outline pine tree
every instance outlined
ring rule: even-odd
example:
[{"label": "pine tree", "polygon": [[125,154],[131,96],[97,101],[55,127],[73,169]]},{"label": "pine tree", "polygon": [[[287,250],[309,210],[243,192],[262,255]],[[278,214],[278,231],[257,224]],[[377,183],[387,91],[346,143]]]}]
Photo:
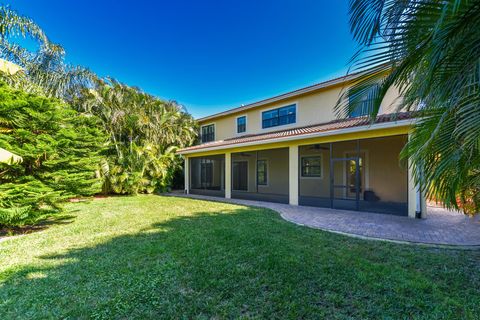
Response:
[{"label": "pine tree", "polygon": [[[97,117],[81,114],[61,101],[12,89],[4,84],[0,84],[0,146],[22,157],[23,161],[14,165],[0,164],[0,225],[15,224],[30,222],[47,213],[59,210],[61,202],[68,198],[79,196],[90,196],[101,191],[102,181],[97,173],[101,160],[101,154],[106,143],[106,136]],[[12,216],[21,222],[11,222]]]}]

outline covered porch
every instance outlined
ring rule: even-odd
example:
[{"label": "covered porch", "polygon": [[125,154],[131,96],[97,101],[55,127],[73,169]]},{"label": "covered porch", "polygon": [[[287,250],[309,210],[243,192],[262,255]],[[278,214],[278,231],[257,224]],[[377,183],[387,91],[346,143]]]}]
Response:
[{"label": "covered porch", "polygon": [[400,163],[400,153],[408,139],[408,135],[396,135],[394,136],[352,140],[318,144],[303,145],[299,147],[299,204],[303,205],[348,210],[383,213],[408,216],[408,169],[406,163]]},{"label": "covered porch", "polygon": [[231,174],[232,186],[231,197],[235,199],[241,199],[263,201],[289,204],[289,148],[276,148],[278,149],[259,150],[247,152],[237,152],[231,154]]},{"label": "covered porch", "polygon": [[379,116],[373,124],[365,117],[334,121],[313,126],[295,128],[252,135],[248,135],[210,142],[180,150],[185,159],[185,193],[190,193],[221,197],[229,199],[239,199],[343,210],[359,211],[417,218],[425,218],[427,213],[425,198],[420,186],[416,185],[413,176],[414,167],[407,161],[400,162],[400,154],[407,141],[412,122],[409,114]]},{"label": "covered porch", "polygon": [[425,200],[413,180],[411,167],[406,163],[400,163],[400,153],[408,138],[407,133],[369,138],[363,138],[326,142],[318,142],[314,140],[306,140],[298,143],[294,142],[281,146],[274,144],[267,147],[260,145],[248,148],[233,148],[203,155],[186,156],[185,185],[185,192],[219,197],[318,207],[415,217],[426,217],[426,209]]}]

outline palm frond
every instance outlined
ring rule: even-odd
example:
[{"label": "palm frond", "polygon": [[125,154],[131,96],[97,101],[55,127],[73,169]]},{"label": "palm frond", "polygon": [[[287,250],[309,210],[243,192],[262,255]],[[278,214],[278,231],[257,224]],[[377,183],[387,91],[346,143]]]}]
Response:
[{"label": "palm frond", "polygon": [[47,47],[42,47],[38,52],[31,52],[16,44],[11,44],[5,41],[0,41],[0,57],[17,64],[22,68],[22,73],[16,76],[11,77],[7,82],[26,91],[38,93],[40,90],[44,95],[70,101],[84,88],[91,88],[95,86],[97,76],[86,68],[75,66],[65,63],[64,58],[65,53],[63,47],[52,44]]},{"label": "palm frond", "polygon": [[[350,24],[353,35],[361,47],[351,60],[351,71],[361,74],[356,81],[343,90],[336,107],[338,117],[346,117],[361,104],[369,103],[370,118],[374,119],[380,111],[380,106],[387,91],[393,87],[400,91],[402,99],[398,109],[416,111],[420,118],[412,131],[412,136],[402,153],[404,159],[409,158],[414,163],[416,183],[421,183],[425,191],[444,202],[447,207],[458,208],[467,194],[473,194],[480,189],[479,178],[480,110],[480,29],[477,24],[480,19],[480,2],[460,0],[437,1],[433,0],[350,0]],[[478,197],[473,197],[476,202],[476,211],[480,208]]]},{"label": "palm frond", "polygon": [[6,6],[0,6],[0,35],[3,40],[10,37],[20,36],[25,37],[29,36],[39,41],[43,46],[47,46],[50,43],[46,35],[40,27],[31,19],[25,16],[21,15],[15,11]]}]

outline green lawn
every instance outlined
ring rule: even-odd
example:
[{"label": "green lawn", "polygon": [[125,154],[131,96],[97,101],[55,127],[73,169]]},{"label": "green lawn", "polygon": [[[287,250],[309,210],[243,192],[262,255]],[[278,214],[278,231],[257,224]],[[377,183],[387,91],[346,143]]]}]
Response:
[{"label": "green lawn", "polygon": [[140,196],[136,197],[117,197],[67,205],[71,219],[44,230],[0,243],[0,319],[37,318],[93,318],[97,319],[126,318],[198,318],[202,319],[245,318],[330,318],[334,319],[383,318],[391,319],[408,318],[478,318],[480,314],[480,252],[431,249],[354,239],[294,225],[281,219],[277,213],[267,210],[233,205],[159,196]]}]

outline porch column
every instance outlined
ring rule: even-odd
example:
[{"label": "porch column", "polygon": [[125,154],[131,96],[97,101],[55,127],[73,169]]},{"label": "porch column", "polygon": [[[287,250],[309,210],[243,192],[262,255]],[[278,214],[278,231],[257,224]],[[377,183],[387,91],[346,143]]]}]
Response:
[{"label": "porch column", "polygon": [[427,206],[426,197],[424,193],[422,191],[420,194],[421,216],[422,220],[423,219],[427,218]]},{"label": "porch column", "polygon": [[226,152],[225,155],[225,198],[230,199],[231,197],[231,152]]},{"label": "porch column", "polygon": [[408,217],[412,218],[416,217],[417,212],[419,212],[421,218],[426,218],[427,214],[426,199],[423,192],[421,190],[420,186],[415,184],[413,173],[414,169],[412,164],[409,159],[408,164]]},{"label": "porch column", "polygon": [[189,194],[190,186],[190,165],[189,158],[186,156],[184,156],[184,190],[185,194]]},{"label": "porch column", "polygon": [[298,151],[298,146],[290,146],[289,149],[289,205],[299,205],[298,182],[299,177],[298,174],[299,170],[298,161],[299,154]]}]

